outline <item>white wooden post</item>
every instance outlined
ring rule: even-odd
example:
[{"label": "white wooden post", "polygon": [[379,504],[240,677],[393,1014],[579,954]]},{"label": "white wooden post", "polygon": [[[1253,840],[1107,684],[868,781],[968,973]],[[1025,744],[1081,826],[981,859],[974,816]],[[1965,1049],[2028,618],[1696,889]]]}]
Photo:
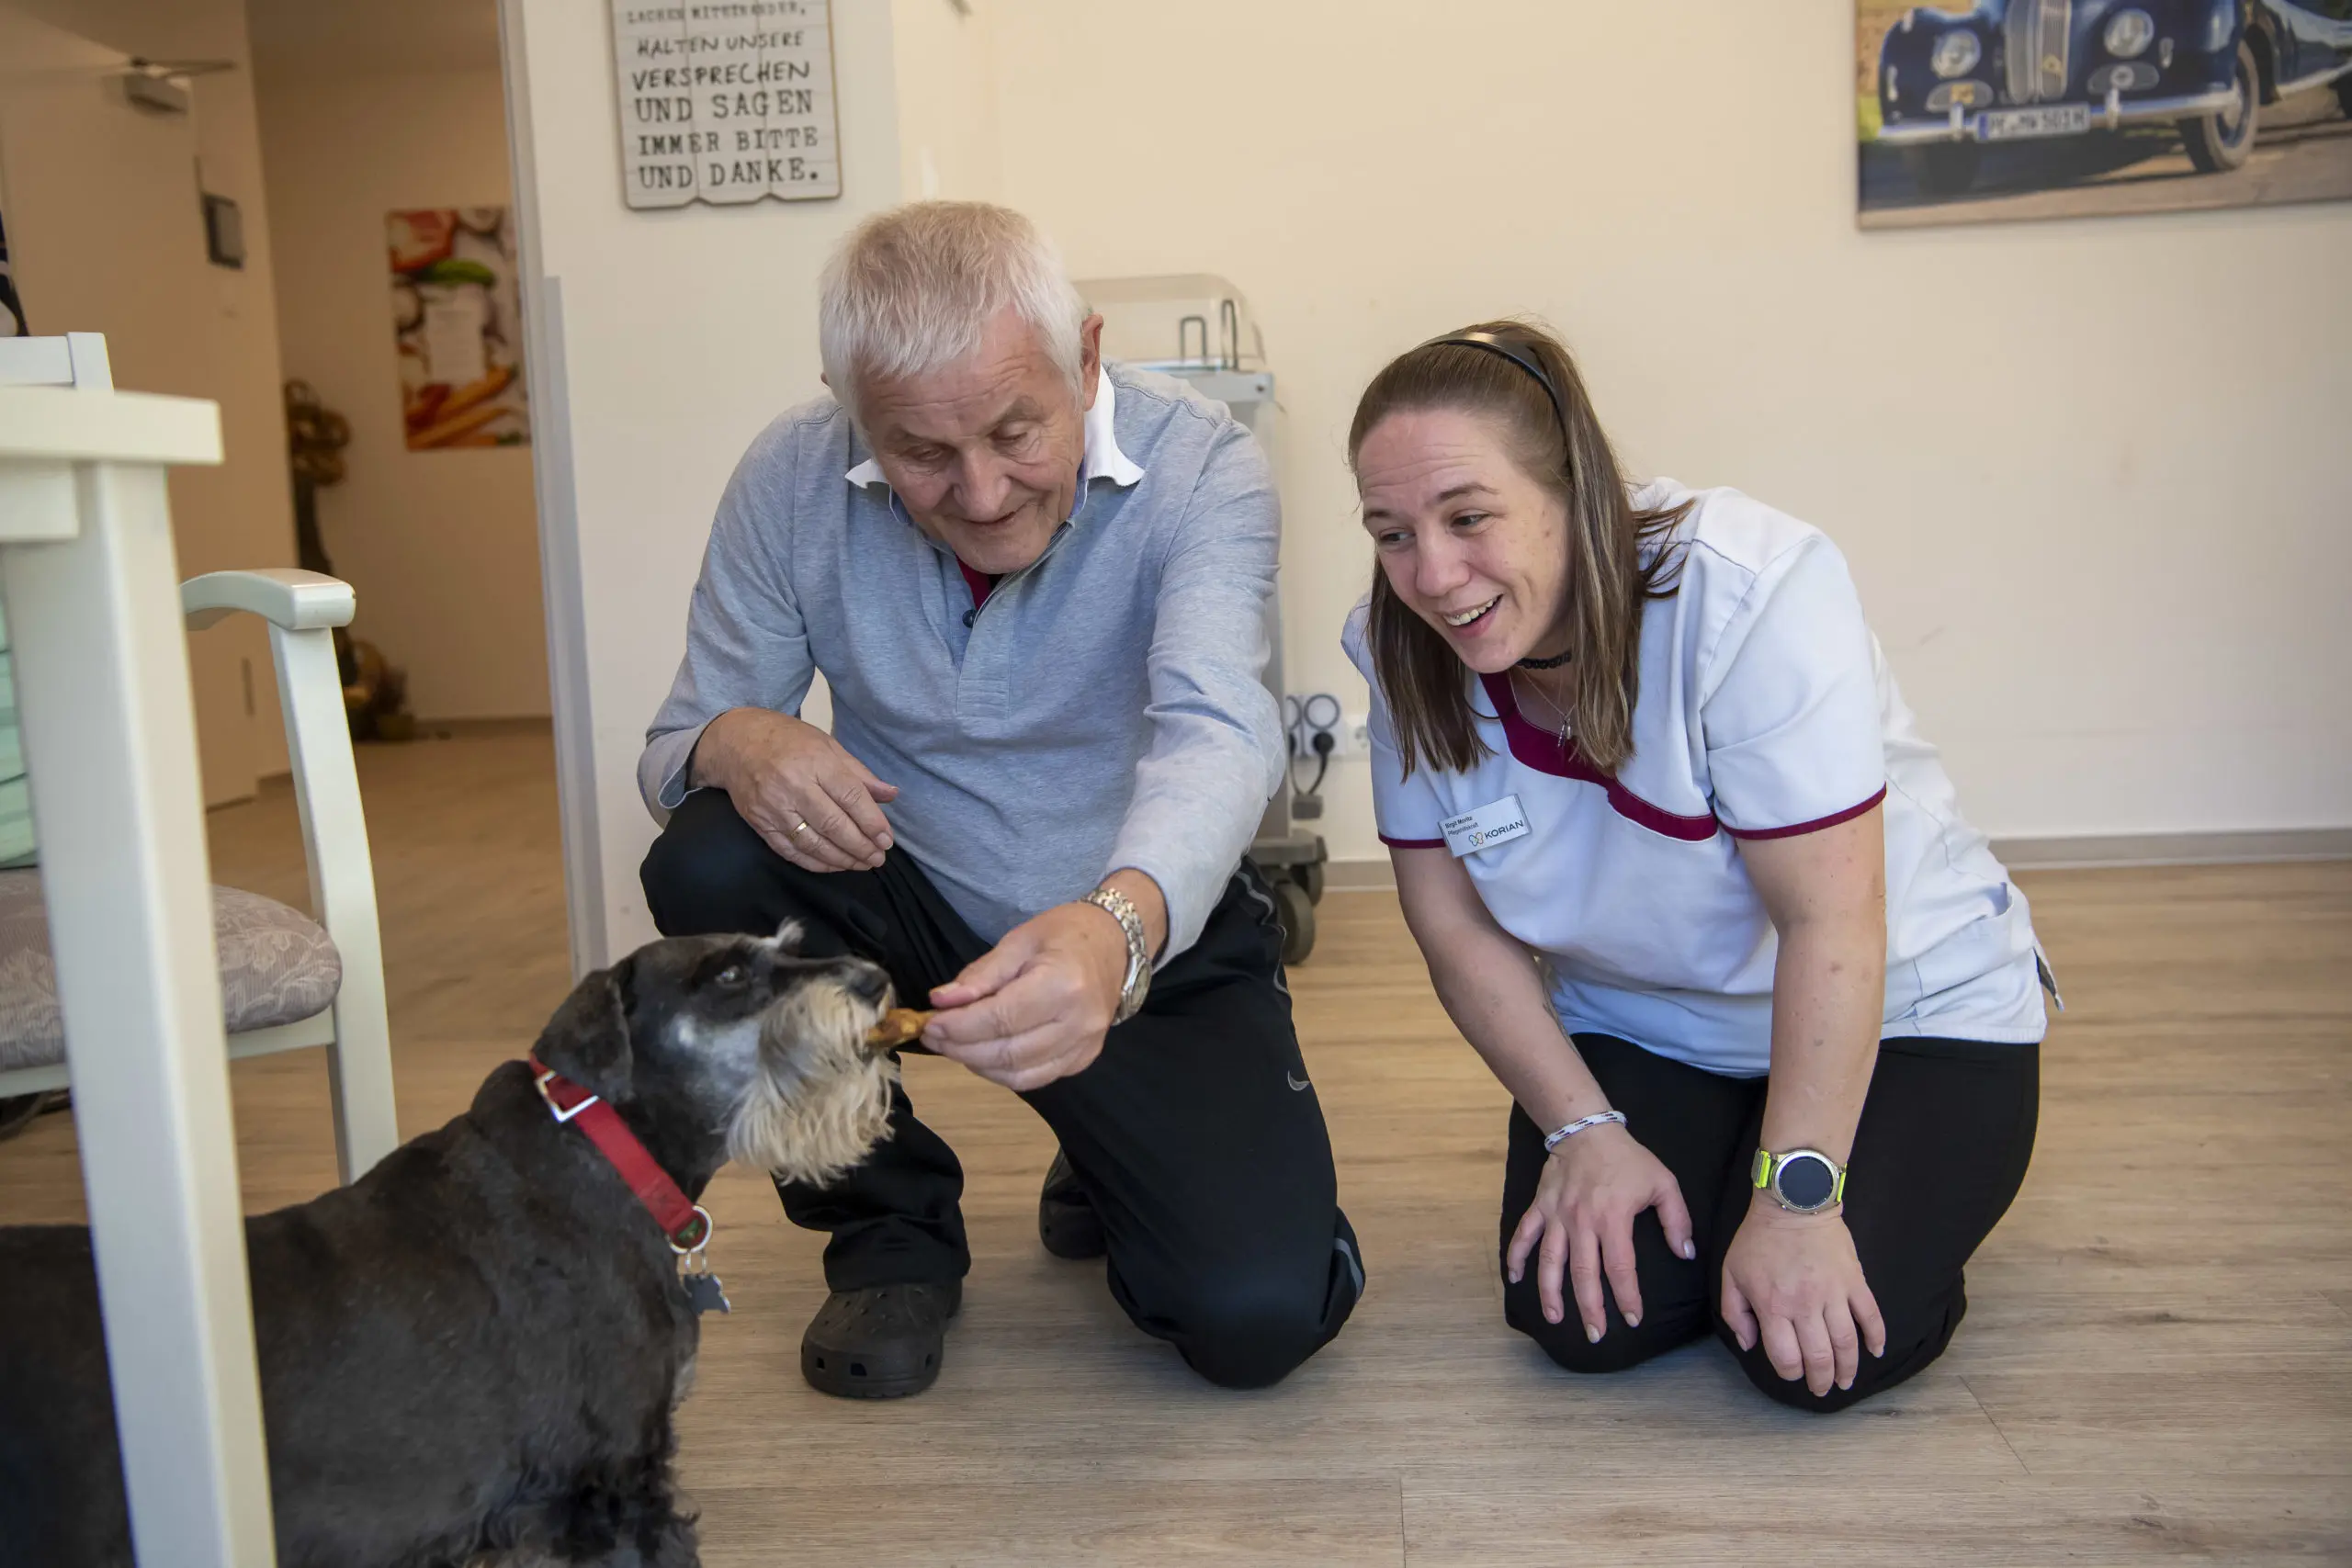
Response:
[{"label": "white wooden post", "polygon": [[62,1007],[134,1544],[140,1562],[233,1568],[273,1563],[274,1547],[188,673],[164,465],[220,461],[219,410],[209,402],[97,391],[0,387],[0,556]]},{"label": "white wooden post", "polygon": [[[350,1184],[399,1145],[389,1042],[388,1008],[371,863],[332,633],[325,628],[286,631],[271,628],[277,671],[290,719],[288,736],[295,768],[303,784],[300,795],[314,909],[338,946],[343,973],[334,1005],[336,1041],[328,1048],[341,1180]],[[327,736],[345,741],[339,746],[322,742]]]}]

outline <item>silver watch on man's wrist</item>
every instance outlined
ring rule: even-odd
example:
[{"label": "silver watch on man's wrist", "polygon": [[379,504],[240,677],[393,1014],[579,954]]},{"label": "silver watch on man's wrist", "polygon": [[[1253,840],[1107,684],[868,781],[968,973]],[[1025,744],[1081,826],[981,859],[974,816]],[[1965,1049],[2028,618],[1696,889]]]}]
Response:
[{"label": "silver watch on man's wrist", "polygon": [[1097,887],[1081,899],[1104,910],[1117,919],[1127,942],[1129,960],[1113,1024],[1123,1023],[1136,1015],[1143,1006],[1150,986],[1152,967],[1143,920],[1132,901],[1113,887]]}]

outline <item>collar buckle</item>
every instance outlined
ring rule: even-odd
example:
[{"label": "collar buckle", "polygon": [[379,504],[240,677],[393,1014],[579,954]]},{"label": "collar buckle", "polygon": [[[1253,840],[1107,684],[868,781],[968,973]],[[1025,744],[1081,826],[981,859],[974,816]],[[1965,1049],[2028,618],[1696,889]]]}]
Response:
[{"label": "collar buckle", "polygon": [[535,1077],[535,1088],[557,1123],[567,1123],[582,1112],[600,1102],[600,1096],[589,1094],[567,1109],[557,1101],[549,1084],[561,1075],[551,1069],[545,1069]]}]

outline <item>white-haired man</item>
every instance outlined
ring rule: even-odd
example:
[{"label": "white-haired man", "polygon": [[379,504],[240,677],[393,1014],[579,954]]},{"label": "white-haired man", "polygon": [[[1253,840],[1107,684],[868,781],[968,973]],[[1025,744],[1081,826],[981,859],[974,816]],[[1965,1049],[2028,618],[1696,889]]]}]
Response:
[{"label": "white-haired man", "polygon": [[[1170,378],[1100,363],[1100,329],[1027,220],[987,204],[924,202],[877,215],[847,238],[823,278],[820,337],[830,396],[782,414],[750,447],[722,500],[691,609],[685,660],[649,734],[639,783],[665,827],[641,870],[650,910],[665,933],[769,929],[799,919],[811,951],[853,950],[886,965],[902,999],[936,1007],[923,1045],[1021,1093],[1061,1140],[1040,1204],[1040,1235],[1060,1257],[1108,1256],[1108,1285],[1130,1318],[1221,1385],[1272,1383],[1338,1333],[1364,1282],[1351,1229],[1338,1207],[1330,1144],[1291,1022],[1271,897],[1242,855],[1283,765],[1261,617],[1276,573],[1278,504],[1261,449],[1227,411]],[[825,1393],[881,1397],[917,1393],[935,1379],[968,1262],[956,1156],[899,1095],[890,1136],[869,1162],[825,1190],[779,1184],[791,1219],[832,1233],[824,1261],[831,1295],[803,1337],[803,1374]],[[831,735],[794,716],[820,670],[834,697]]]}]

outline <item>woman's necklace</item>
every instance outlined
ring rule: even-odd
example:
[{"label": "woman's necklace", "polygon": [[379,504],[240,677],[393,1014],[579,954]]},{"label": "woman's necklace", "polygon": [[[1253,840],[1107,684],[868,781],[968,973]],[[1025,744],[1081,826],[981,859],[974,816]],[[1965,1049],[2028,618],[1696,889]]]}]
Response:
[{"label": "woman's necklace", "polygon": [[[1525,692],[1542,699],[1544,706],[1556,716],[1557,721],[1555,732],[1564,752],[1569,744],[1572,728],[1572,721],[1568,709],[1548,696],[1531,678],[1525,683]],[[1521,696],[1522,712],[1526,710],[1520,674],[1515,669],[1509,677],[1515,696]]]}]

